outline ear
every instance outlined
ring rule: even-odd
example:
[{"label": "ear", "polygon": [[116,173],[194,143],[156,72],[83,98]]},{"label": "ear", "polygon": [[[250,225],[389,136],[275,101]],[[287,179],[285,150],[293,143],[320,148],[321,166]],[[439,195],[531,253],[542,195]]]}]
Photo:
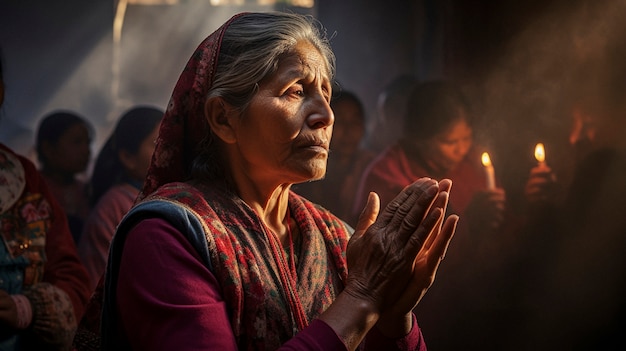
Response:
[{"label": "ear", "polygon": [[208,98],[205,104],[205,117],[213,133],[221,139],[224,143],[232,144],[236,142],[236,135],[233,123],[236,123],[234,109],[220,97]]}]

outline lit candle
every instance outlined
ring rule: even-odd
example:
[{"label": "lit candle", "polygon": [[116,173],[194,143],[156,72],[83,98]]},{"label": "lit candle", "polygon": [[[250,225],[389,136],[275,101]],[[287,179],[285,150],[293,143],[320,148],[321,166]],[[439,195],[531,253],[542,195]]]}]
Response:
[{"label": "lit candle", "polygon": [[534,155],[540,167],[546,166],[545,165],[545,149],[543,144],[542,143],[538,143],[535,148]]},{"label": "lit candle", "polygon": [[488,153],[484,152],[482,155],[482,163],[485,168],[486,173],[486,177],[487,189],[490,190],[494,190],[495,188],[495,172]]}]

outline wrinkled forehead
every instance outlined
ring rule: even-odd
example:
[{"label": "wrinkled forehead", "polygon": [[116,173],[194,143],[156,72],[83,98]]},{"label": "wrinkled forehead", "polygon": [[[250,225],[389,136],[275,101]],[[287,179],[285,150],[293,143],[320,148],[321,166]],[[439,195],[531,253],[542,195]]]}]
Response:
[{"label": "wrinkled forehead", "polygon": [[331,76],[332,72],[329,66],[328,59],[313,45],[307,41],[299,42],[279,57],[276,63],[275,69],[262,80],[267,81],[273,80],[279,75],[285,80],[297,80],[302,79],[311,81],[316,80],[321,82],[321,84],[328,86],[328,90],[332,89]]}]

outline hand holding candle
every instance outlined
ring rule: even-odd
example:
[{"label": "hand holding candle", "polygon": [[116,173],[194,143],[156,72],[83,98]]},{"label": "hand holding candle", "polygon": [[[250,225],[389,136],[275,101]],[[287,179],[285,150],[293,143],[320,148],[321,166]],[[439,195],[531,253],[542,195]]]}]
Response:
[{"label": "hand holding candle", "polygon": [[527,182],[525,186],[525,195],[528,202],[536,206],[546,204],[548,200],[554,196],[556,176],[545,162],[546,157],[544,145],[541,143],[537,143],[534,152],[535,159],[539,162],[537,166],[532,168]]},{"label": "hand holding candle", "polygon": [[495,188],[495,172],[488,153],[484,152],[482,155],[482,163],[485,168],[486,174],[486,179],[487,189],[490,190],[494,190]]}]

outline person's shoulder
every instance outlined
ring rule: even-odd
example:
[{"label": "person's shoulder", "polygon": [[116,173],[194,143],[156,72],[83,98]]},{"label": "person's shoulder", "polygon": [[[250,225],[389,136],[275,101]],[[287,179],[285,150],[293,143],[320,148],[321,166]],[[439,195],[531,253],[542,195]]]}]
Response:
[{"label": "person's shoulder", "polygon": [[233,195],[217,186],[205,185],[197,185],[186,182],[171,182],[163,185],[152,193],[142,198],[134,207],[143,206],[146,202],[156,203],[160,206],[165,206],[183,209],[198,216],[201,214],[204,216],[214,215],[216,208],[220,208],[226,204],[233,200]]},{"label": "person's shoulder", "polygon": [[183,182],[170,182],[172,183],[167,183],[161,186],[151,194],[146,197],[157,198],[172,198],[176,199],[195,198],[203,198],[203,193],[200,189],[193,185],[189,183]]},{"label": "person's shoulder", "polygon": [[133,202],[139,193],[139,189],[138,189],[131,185],[126,183],[121,183],[113,186],[109,189],[107,191],[103,196],[109,198],[114,201],[121,201],[126,202],[129,200]]},{"label": "person's shoulder", "polygon": [[126,184],[116,184],[106,191],[98,201],[93,210],[94,213],[103,212],[120,212],[118,211],[126,212],[132,207],[139,192],[136,188]]},{"label": "person's shoulder", "polygon": [[0,150],[14,157],[19,161],[22,168],[23,168],[26,185],[29,191],[40,192],[44,192],[48,198],[51,197],[47,194],[50,190],[50,186],[45,178],[37,168],[35,164],[28,158],[16,152],[12,149],[5,145],[0,142]]},{"label": "person's shoulder", "polygon": [[35,165],[31,160],[24,156],[16,152],[12,149],[4,144],[0,143],[0,150],[1,150],[17,158],[20,162],[24,170],[27,174],[35,173],[39,173]]}]

